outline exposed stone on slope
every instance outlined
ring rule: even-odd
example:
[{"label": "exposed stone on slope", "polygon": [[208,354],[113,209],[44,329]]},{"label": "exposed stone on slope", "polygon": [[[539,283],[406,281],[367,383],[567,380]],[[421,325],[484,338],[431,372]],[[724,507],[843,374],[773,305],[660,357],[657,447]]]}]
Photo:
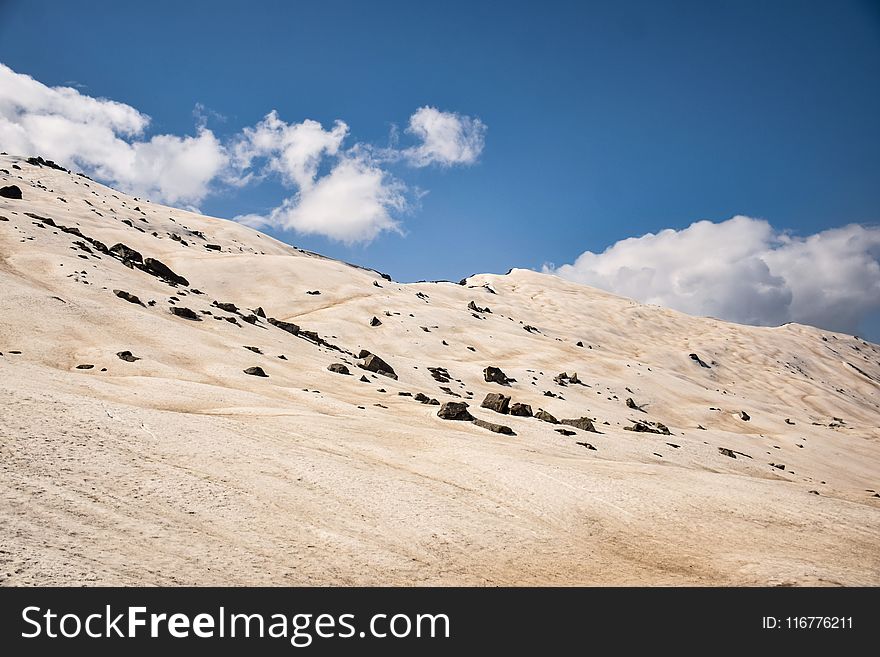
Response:
[{"label": "exposed stone on slope", "polygon": [[23,196],[20,188],[16,185],[11,185],[9,186],[0,187],[0,197],[7,198],[15,200],[21,200]]},{"label": "exposed stone on slope", "polygon": [[131,351],[125,350],[126,351],[121,351],[116,354],[118,358],[124,361],[129,362],[134,362],[140,360],[140,358],[133,355]]},{"label": "exposed stone on slope", "polygon": [[176,316],[189,320],[194,321],[202,321],[201,317],[196,313],[192,310],[186,307],[178,306],[170,306],[170,312]]},{"label": "exposed stone on slope", "polygon": [[509,383],[516,380],[507,377],[505,374],[499,367],[489,366],[483,370],[484,380],[487,382],[497,383],[501,385],[509,385]]},{"label": "exposed stone on slope", "polygon": [[467,421],[471,421],[474,419],[467,409],[468,409],[468,403],[464,402],[445,402],[442,405],[437,414],[440,418],[448,420]]},{"label": "exposed stone on slope", "polygon": [[710,368],[710,366],[706,363],[695,353],[690,353],[689,356],[691,359],[698,363],[701,367],[706,368]]},{"label": "exposed stone on slope", "polygon": [[244,373],[249,375],[261,377],[269,377],[262,368],[258,366],[254,366],[243,370]]},{"label": "exposed stone on slope", "polygon": [[474,425],[496,433],[508,435],[516,435],[514,431],[510,427],[486,421],[475,417],[472,421]]},{"label": "exposed stone on slope", "polygon": [[327,367],[328,370],[335,373],[345,375],[350,375],[350,371],[344,364],[338,363],[333,363]]},{"label": "exposed stone on slope", "polygon": [[364,358],[364,362],[358,365],[361,368],[396,380],[398,378],[396,373],[390,365],[382,359],[374,354],[370,353]]},{"label": "exposed stone on slope", "polygon": [[539,409],[537,413],[535,413],[534,417],[540,420],[553,424],[558,424],[558,420],[551,414],[543,409]]},{"label": "exposed stone on slope", "polygon": [[481,404],[481,408],[486,408],[502,414],[507,414],[509,409],[510,397],[499,393],[488,393]]},{"label": "exposed stone on slope", "polygon": [[123,290],[114,289],[113,292],[116,296],[131,303],[146,307],[137,296]]},{"label": "exposed stone on slope", "polygon": [[532,417],[533,413],[530,405],[523,403],[518,402],[511,405],[509,411],[510,415],[524,417]]},{"label": "exposed stone on slope", "polygon": [[590,432],[599,433],[595,428],[592,420],[587,417],[580,417],[582,418],[564,419],[559,420],[560,423]]},{"label": "exposed stone on slope", "polygon": [[153,275],[164,280],[170,284],[177,285],[189,286],[189,281],[185,278],[175,273],[166,265],[157,259],[151,258],[145,258],[143,265],[143,269]]},{"label": "exposed stone on slope", "polygon": [[297,336],[300,332],[300,328],[298,325],[273,318],[268,318],[268,323],[293,335]]}]

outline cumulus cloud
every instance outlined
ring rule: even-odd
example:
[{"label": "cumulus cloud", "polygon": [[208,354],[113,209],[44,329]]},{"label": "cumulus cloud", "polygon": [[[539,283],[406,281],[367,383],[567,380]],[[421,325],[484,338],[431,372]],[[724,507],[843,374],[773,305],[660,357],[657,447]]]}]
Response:
[{"label": "cumulus cloud", "polygon": [[[408,207],[406,186],[382,168],[369,149],[357,144],[346,150],[341,149],[348,132],[348,125],[338,120],[330,130],[325,130],[319,122],[311,120],[290,124],[285,122],[273,111],[254,127],[245,129],[233,148],[233,160],[236,166],[246,168],[253,167],[257,158],[265,158],[264,172],[276,172],[288,183],[298,188],[296,194],[286,199],[265,216],[251,214],[235,217],[237,221],[253,226],[266,226],[295,230],[303,234],[319,234],[348,244],[371,241],[382,231],[400,231],[399,224],[393,215],[404,211]],[[323,164],[327,170],[319,176]]]},{"label": "cumulus cloud", "polygon": [[327,129],[318,121],[285,122],[274,109],[255,125],[221,141],[207,126],[208,119],[225,120],[199,103],[194,107],[195,135],[147,135],[151,117],[126,104],[84,94],[72,87],[51,87],[0,64],[0,149],[17,154],[42,155],[70,167],[79,167],[94,177],[131,193],[190,207],[218,189],[230,189],[255,183],[275,174],[292,193],[270,212],[235,217],[243,223],[322,235],[345,243],[368,242],[384,231],[401,232],[399,218],[424,191],[409,188],[386,168],[400,162],[415,166],[472,164],[482,151],[486,127],[480,120],[423,106],[411,116],[407,131],[420,141],[410,148],[378,148],[358,142],[346,147],[350,127],[340,119]]},{"label": "cumulus cloud", "polygon": [[741,216],[718,223],[699,221],[682,230],[667,230],[617,242],[601,253],[583,252],[572,265],[545,266],[543,271],[646,302],[669,307],[691,314],[711,316],[746,324],[777,325],[791,321],[854,334],[865,316],[880,309],[880,228],[854,225],[830,229],[803,238],[775,230],[767,221]]},{"label": "cumulus cloud", "polygon": [[0,144],[6,151],[27,154],[40,154],[71,166],[76,166],[129,192],[152,196],[169,203],[196,203],[208,194],[210,183],[227,164],[228,157],[223,146],[211,131],[201,125],[194,136],[157,135],[147,140],[142,137],[150,122],[149,117],[128,105],[107,99],[90,97],[71,87],[49,87],[0,63]]},{"label": "cumulus cloud", "polygon": [[420,144],[401,151],[401,155],[413,166],[420,167],[436,164],[441,166],[468,165],[476,162],[484,147],[486,127],[479,119],[452,112],[441,111],[434,107],[426,106],[418,109],[410,118],[406,132],[420,139]]}]

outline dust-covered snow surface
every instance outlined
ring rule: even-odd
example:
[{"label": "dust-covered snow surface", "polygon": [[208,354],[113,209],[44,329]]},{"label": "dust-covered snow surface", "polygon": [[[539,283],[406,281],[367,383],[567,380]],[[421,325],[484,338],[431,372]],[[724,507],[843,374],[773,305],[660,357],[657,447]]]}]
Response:
[{"label": "dust-covered snow surface", "polygon": [[45,161],[2,155],[0,165],[0,579],[5,585],[880,585],[880,348],[858,338],[798,325],[757,328],[679,314],[528,270],[476,275],[459,282],[395,283],[379,273],[291,247],[245,226],[135,199]]}]

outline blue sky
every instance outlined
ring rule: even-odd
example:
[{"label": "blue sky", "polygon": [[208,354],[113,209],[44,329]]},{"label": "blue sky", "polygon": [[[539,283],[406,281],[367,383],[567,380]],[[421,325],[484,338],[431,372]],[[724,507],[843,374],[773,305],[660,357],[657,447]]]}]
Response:
[{"label": "blue sky", "polygon": [[[269,227],[263,229],[299,246],[387,271],[399,280],[458,278],[476,272],[553,264],[572,278],[632,295],[686,310],[761,324],[794,319],[880,336],[880,278],[872,279],[880,246],[874,231],[849,233],[840,257],[860,260],[832,285],[864,288],[829,300],[831,284],[798,288],[806,262],[835,241],[827,237],[794,255],[787,241],[854,224],[877,226],[880,199],[880,8],[870,2],[442,2],[261,2],[0,2],[0,63],[49,87],[72,85],[85,95],[123,102],[152,118],[146,134],[195,135],[194,106],[202,104],[208,127],[220,141],[230,140],[273,110],[289,125],[312,118],[329,131],[338,118],[350,128],[344,146],[385,147],[396,125],[400,149],[417,147],[417,139],[404,131],[415,110],[427,106],[480,121],[486,128],[480,156],[462,165],[407,166],[401,157],[382,162],[382,169],[406,187],[409,209],[390,213],[402,228],[356,244]],[[713,306],[715,291],[725,284],[706,262],[695,272],[633,280],[625,244],[602,259],[580,258],[586,252],[601,254],[621,240],[669,229],[681,231],[700,219],[721,223],[737,214],[767,221],[740,224],[753,248],[720,257],[725,263],[758,256],[770,273],[754,273],[756,290],[775,286],[775,294],[756,301],[741,291]],[[215,184],[197,204],[201,211],[223,217],[268,213],[297,190],[275,175],[242,186]],[[684,247],[710,254],[741,233],[708,230],[707,234],[677,233],[639,253],[662,251],[672,254],[656,266],[674,267]],[[841,307],[856,304],[860,313],[835,326]],[[827,301],[822,315],[806,312],[818,299]],[[332,157],[320,163],[318,176],[331,171]],[[786,316],[771,309],[786,302],[793,310]],[[697,290],[682,292],[683,279]]]}]

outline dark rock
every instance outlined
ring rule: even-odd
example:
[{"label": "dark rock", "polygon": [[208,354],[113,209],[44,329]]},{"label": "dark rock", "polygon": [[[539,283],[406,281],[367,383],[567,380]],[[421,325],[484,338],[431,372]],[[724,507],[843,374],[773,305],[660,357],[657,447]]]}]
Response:
[{"label": "dark rock", "polygon": [[205,248],[209,250],[215,251],[219,251],[221,250],[221,246],[216,244],[204,244]]},{"label": "dark rock", "polygon": [[293,335],[297,336],[300,332],[300,328],[298,325],[273,318],[268,318],[268,323]]},{"label": "dark rock", "polygon": [[122,290],[114,289],[113,292],[116,296],[131,303],[140,305],[145,307],[141,300],[137,296],[130,293]]},{"label": "dark rock", "polygon": [[260,307],[256,307],[258,308],[254,309],[254,314],[262,318],[266,318],[266,316],[264,310]]},{"label": "dark rock", "polygon": [[242,320],[246,322],[247,323],[254,325],[256,324],[258,320],[257,316],[253,314],[248,314],[250,315],[242,316]]},{"label": "dark rock", "polygon": [[554,430],[558,433],[559,433],[564,436],[571,436],[576,435],[576,432],[562,428],[559,428]]},{"label": "dark rock", "polygon": [[471,310],[478,313],[487,313],[491,314],[491,310],[487,307],[480,307],[476,305],[474,301],[470,301],[467,307]]},{"label": "dark rock", "polygon": [[430,404],[431,400],[428,396],[423,393],[420,392],[416,394],[414,398],[415,400],[425,404]]},{"label": "dark rock", "polygon": [[171,313],[179,317],[193,321],[202,321],[200,316],[192,310],[186,307],[178,306],[171,306],[170,309]]},{"label": "dark rock", "polygon": [[751,419],[748,413],[743,410],[744,411],[740,411],[740,415],[741,419],[745,421],[749,421]]},{"label": "dark rock", "polygon": [[239,308],[233,303],[222,302],[214,301],[212,305],[220,309],[230,313],[239,313]]},{"label": "dark rock", "polygon": [[22,199],[22,192],[20,188],[16,185],[12,185],[8,186],[0,187],[0,197],[18,200]]},{"label": "dark rock", "polygon": [[133,263],[143,263],[143,256],[137,251],[121,243],[118,243],[109,248],[109,253],[116,256],[129,266]]},{"label": "dark rock", "polygon": [[522,328],[528,332],[533,333],[540,333],[539,329],[533,326],[529,325],[524,325]]},{"label": "dark rock", "polygon": [[371,355],[371,354],[372,353],[365,349],[361,349],[358,354],[357,357],[359,359],[364,359]]},{"label": "dark rock", "polygon": [[262,350],[258,347],[245,345],[244,348],[258,354],[263,354]]},{"label": "dark rock", "polygon": [[260,366],[256,366],[254,367],[250,367],[242,371],[246,374],[254,376],[263,377],[269,377]]},{"label": "dark rock", "polygon": [[658,422],[640,421],[633,420],[634,423],[632,427],[624,427],[625,430],[642,433],[649,433],[665,435],[671,435],[671,433],[667,427],[661,423]]},{"label": "dark rock", "polygon": [[440,390],[451,396],[457,397],[461,398],[461,395],[455,392],[450,388],[446,386],[439,386]]},{"label": "dark rock", "polygon": [[486,408],[502,414],[507,414],[509,409],[510,397],[499,393],[488,393],[481,404],[481,408]]},{"label": "dark rock", "polygon": [[446,368],[436,367],[429,367],[427,368],[434,380],[443,383],[447,383],[450,381],[451,377],[449,373]]},{"label": "dark rock", "polygon": [[589,450],[596,451],[596,447],[595,447],[591,444],[587,442],[576,442],[575,444],[582,446]]},{"label": "dark rock", "polygon": [[558,424],[558,420],[551,414],[543,409],[539,409],[539,410],[534,417],[542,421],[554,424]]},{"label": "dark rock", "polygon": [[321,292],[317,290],[312,290],[314,291],[307,291],[306,294],[311,295],[320,295],[321,293]]},{"label": "dark rock", "polygon": [[483,371],[485,381],[490,382],[497,383],[501,385],[508,385],[513,380],[506,376],[504,372],[499,368],[492,366],[488,366]]},{"label": "dark rock", "polygon": [[795,425],[795,422],[787,418],[786,417],[785,422],[786,424],[791,425]]},{"label": "dark rock", "polygon": [[338,363],[334,363],[329,365],[327,369],[332,372],[345,375],[350,375],[350,371],[344,364]]},{"label": "dark rock", "polygon": [[373,316],[369,323],[371,325],[370,326],[374,327],[382,325],[382,323],[377,317]]},{"label": "dark rock", "polygon": [[402,391],[397,393],[400,396],[405,396],[412,397],[412,393],[407,391]]},{"label": "dark rock", "polygon": [[732,449],[720,447],[718,449],[721,454],[728,457],[735,459],[736,459],[736,455]]},{"label": "dark rock", "polygon": [[783,464],[769,463],[769,465],[773,467],[784,471],[785,469],[785,465]]},{"label": "dark rock", "polygon": [[277,357],[282,360],[288,360],[286,356],[282,354]]},{"label": "dark rock", "polygon": [[710,368],[710,366],[703,361],[696,353],[690,353],[689,356],[691,359],[698,363],[701,367],[706,368]]},{"label": "dark rock", "polygon": [[93,369],[95,365],[89,364],[81,364],[76,366],[76,369],[84,370]]},{"label": "dark rock", "polygon": [[140,358],[133,355],[132,352],[125,350],[127,351],[121,351],[116,354],[118,358],[124,361],[129,362],[134,362],[140,360]]},{"label": "dark rock", "polygon": [[371,353],[365,358],[363,363],[358,365],[361,368],[396,380],[398,378],[392,367],[382,359],[374,354]]},{"label": "dark rock", "polygon": [[522,417],[532,417],[533,413],[530,405],[522,403],[515,403],[510,406],[509,411],[510,415]]},{"label": "dark rock", "polygon": [[444,402],[438,412],[438,417],[448,420],[470,421],[474,419],[467,409],[469,405],[465,402]]},{"label": "dark rock", "polygon": [[516,435],[514,431],[510,427],[489,422],[475,417],[472,421],[474,425],[491,431],[496,433],[508,435]]},{"label": "dark rock", "polygon": [[370,383],[369,382],[371,381],[364,375],[362,375],[358,381]]},{"label": "dark rock", "polygon": [[189,281],[185,278],[177,274],[159,260],[151,258],[145,258],[143,266],[144,270],[151,274],[160,278],[171,284],[178,285],[189,286]]},{"label": "dark rock", "polygon": [[595,428],[592,420],[587,417],[580,417],[582,418],[568,419],[561,419],[559,422],[566,425],[590,432],[599,433]]},{"label": "dark rock", "polygon": [[625,402],[626,406],[629,408],[640,411],[641,412],[645,412],[644,409],[637,405],[632,398],[627,398]]},{"label": "dark rock", "polygon": [[584,345],[582,341],[578,341],[576,344],[576,346],[580,347],[584,347]]}]

